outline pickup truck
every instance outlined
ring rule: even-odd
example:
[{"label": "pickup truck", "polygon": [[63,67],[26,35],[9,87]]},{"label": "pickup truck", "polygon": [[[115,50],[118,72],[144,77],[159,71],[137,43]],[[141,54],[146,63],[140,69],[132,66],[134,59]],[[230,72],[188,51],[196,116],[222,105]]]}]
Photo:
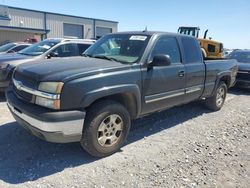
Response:
[{"label": "pickup truck", "polygon": [[237,64],[235,60],[224,60],[204,61],[197,38],[172,33],[144,31],[146,32],[124,32],[106,35],[84,52],[84,57],[73,57],[61,59],[54,59],[38,62],[24,64],[17,67],[14,72],[11,84],[6,93],[7,104],[17,122],[33,134],[47,141],[59,143],[80,142],[83,148],[93,156],[102,157],[110,155],[117,151],[124,143],[129,133],[131,120],[159,111],[196,100],[204,100],[208,108],[216,111],[221,109],[224,103],[228,88],[234,85],[237,72]]}]

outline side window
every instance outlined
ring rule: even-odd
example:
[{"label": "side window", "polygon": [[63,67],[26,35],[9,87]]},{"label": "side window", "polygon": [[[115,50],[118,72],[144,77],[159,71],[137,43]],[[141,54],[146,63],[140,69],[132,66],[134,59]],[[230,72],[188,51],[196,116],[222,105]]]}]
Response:
[{"label": "side window", "polygon": [[184,37],[181,39],[182,41],[184,51],[185,61],[186,59],[185,63],[200,63],[202,62],[202,58],[201,53],[197,53],[201,51],[199,43],[195,39],[187,37]]},{"label": "side window", "polygon": [[215,52],[216,49],[215,45],[209,44],[208,45],[208,52]]},{"label": "side window", "polygon": [[159,38],[154,47],[151,54],[150,59],[151,61],[155,55],[169,55],[170,58],[172,63],[180,63],[181,61],[180,52],[178,44],[176,38],[172,37],[169,37],[166,36]]},{"label": "side window", "polygon": [[61,45],[54,50],[53,51],[54,54],[56,54],[56,57],[67,57],[74,56],[78,56],[78,51],[76,49],[74,44],[64,44],[62,45]]},{"label": "side window", "polygon": [[86,49],[90,47],[90,44],[77,44],[79,52],[79,55],[81,55]]},{"label": "side window", "polygon": [[27,45],[21,45],[19,46],[18,46],[12,49],[11,51],[17,52],[27,47]]}]

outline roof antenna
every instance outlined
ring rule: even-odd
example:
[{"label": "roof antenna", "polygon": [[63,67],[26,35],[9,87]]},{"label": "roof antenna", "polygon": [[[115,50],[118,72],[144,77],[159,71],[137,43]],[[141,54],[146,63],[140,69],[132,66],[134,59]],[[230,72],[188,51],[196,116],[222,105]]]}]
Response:
[{"label": "roof antenna", "polygon": [[146,26],[144,30],[143,31],[143,32],[147,32],[148,31],[147,26]]}]

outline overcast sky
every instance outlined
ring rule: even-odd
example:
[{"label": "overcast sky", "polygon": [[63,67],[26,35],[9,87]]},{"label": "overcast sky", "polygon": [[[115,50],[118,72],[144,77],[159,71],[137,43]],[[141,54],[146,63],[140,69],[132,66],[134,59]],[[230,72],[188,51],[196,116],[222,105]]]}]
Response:
[{"label": "overcast sky", "polygon": [[202,35],[205,30],[209,29],[208,36],[213,38],[215,40],[223,42],[226,48],[246,48],[250,49],[250,26],[249,22],[250,18],[250,0],[168,0],[125,0],[121,1],[117,0],[42,0],[0,0],[0,4],[38,10],[88,17],[118,21],[119,22],[118,29],[120,31],[137,30],[144,30],[145,26],[147,26],[148,30],[154,30],[176,32],[179,26],[200,26]]}]

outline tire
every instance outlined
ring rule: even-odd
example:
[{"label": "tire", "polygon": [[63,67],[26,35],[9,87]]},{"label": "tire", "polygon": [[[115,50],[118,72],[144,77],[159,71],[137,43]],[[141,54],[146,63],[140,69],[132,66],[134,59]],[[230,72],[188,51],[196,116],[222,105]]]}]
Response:
[{"label": "tire", "polygon": [[84,125],[83,131],[82,138],[80,142],[83,148],[91,155],[97,157],[103,157],[108,156],[114,153],[120,149],[124,143],[129,133],[130,128],[131,124],[130,115],[125,107],[119,103],[109,100],[105,100],[95,104],[87,110],[87,114]]},{"label": "tire", "polygon": [[226,98],[227,92],[227,86],[224,82],[220,82],[216,90],[215,94],[211,97],[206,99],[205,102],[206,106],[211,110],[216,111],[220,110],[224,104]]}]

